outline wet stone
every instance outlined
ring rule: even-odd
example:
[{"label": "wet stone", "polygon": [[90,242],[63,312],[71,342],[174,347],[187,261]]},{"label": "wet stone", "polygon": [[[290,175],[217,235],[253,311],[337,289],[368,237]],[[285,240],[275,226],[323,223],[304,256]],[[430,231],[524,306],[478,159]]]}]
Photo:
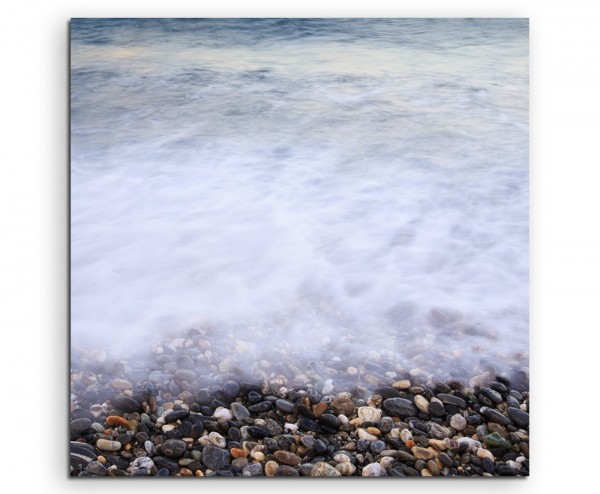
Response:
[{"label": "wet stone", "polygon": [[271,409],[273,404],[269,401],[263,401],[249,406],[248,410],[253,413],[260,413],[265,412]]},{"label": "wet stone", "polygon": [[501,403],[503,400],[501,394],[496,391],[490,388],[485,387],[481,387],[479,391],[480,395],[484,396],[493,403],[496,404]]},{"label": "wet stone", "polygon": [[432,400],[429,405],[428,410],[429,414],[433,417],[440,417],[445,416],[446,412],[444,406],[441,402]]},{"label": "wet stone", "polygon": [[418,413],[416,406],[409,400],[402,398],[388,398],[383,402],[383,406],[384,410],[388,412],[392,416],[403,418],[414,416]]},{"label": "wet stone", "polygon": [[485,472],[492,474],[494,471],[494,462],[488,457],[484,457],[482,460],[482,467]]},{"label": "wet stone", "polygon": [[485,410],[485,416],[487,420],[498,423],[502,425],[511,425],[511,420],[507,417],[498,411],[490,408]]},{"label": "wet stone", "polygon": [[366,477],[376,477],[387,476],[386,470],[378,463],[370,463],[363,468],[361,476]]},{"label": "wet stone", "polygon": [[308,418],[304,417],[302,417],[299,422],[299,428],[304,431],[308,431],[320,433],[322,430],[320,425],[314,421]]},{"label": "wet stone", "polygon": [[132,413],[141,411],[141,407],[139,403],[135,400],[126,396],[118,396],[113,399],[113,406],[117,409],[127,413]]},{"label": "wet stone", "polygon": [[460,408],[466,408],[467,406],[465,400],[457,396],[445,393],[441,393],[436,396],[442,403],[456,406]]},{"label": "wet stone", "polygon": [[284,450],[278,450],[273,455],[277,462],[282,463],[286,465],[297,466],[301,462],[301,458],[295,454]]},{"label": "wet stone", "polygon": [[164,419],[168,423],[176,422],[177,420],[181,420],[187,418],[190,414],[189,410],[181,409],[179,410],[174,410],[165,415]]},{"label": "wet stone", "polygon": [[440,461],[444,466],[449,468],[453,466],[453,461],[447,453],[443,452],[439,453],[438,458]]},{"label": "wet stone", "polygon": [[106,474],[106,468],[98,461],[92,461],[85,466],[85,471],[90,474],[98,476],[105,476]]},{"label": "wet stone", "polygon": [[231,455],[227,450],[216,447],[211,445],[206,445],[202,451],[202,460],[203,464],[212,470],[220,470],[226,467],[231,464]]},{"label": "wet stone", "polygon": [[275,471],[274,476],[279,477],[294,477],[299,476],[299,475],[298,471],[290,466],[284,465],[280,465]]},{"label": "wet stone", "polygon": [[268,430],[262,427],[256,426],[248,426],[246,430],[247,430],[247,432],[250,437],[259,438],[263,438],[269,435],[269,434]]},{"label": "wet stone", "polygon": [[451,417],[450,422],[450,426],[457,431],[461,431],[465,429],[467,425],[467,420],[461,415],[459,414],[455,414]]},{"label": "wet stone", "polygon": [[339,398],[334,400],[331,404],[331,408],[336,415],[342,414],[348,416],[354,413],[355,407],[353,400],[346,398]]},{"label": "wet stone", "polygon": [[285,413],[292,413],[294,408],[294,404],[287,400],[283,399],[277,399],[275,403],[277,409]]},{"label": "wet stone", "polygon": [[256,462],[243,467],[242,471],[242,475],[247,476],[258,476],[262,475],[263,471],[263,468],[261,463]]},{"label": "wet stone", "polygon": [[336,416],[332,414],[326,413],[318,417],[318,422],[323,425],[334,429],[338,429],[341,423],[337,416]]},{"label": "wet stone", "polygon": [[311,477],[334,477],[341,476],[341,474],[338,470],[327,463],[323,461],[315,463],[311,469],[310,474]]},{"label": "wet stone", "polygon": [[70,444],[71,464],[74,468],[87,465],[88,463],[97,459],[97,456],[94,447],[88,444],[79,442],[72,441]]},{"label": "wet stone", "polygon": [[88,418],[79,418],[71,421],[70,425],[71,433],[80,434],[84,432],[90,428],[93,422]]},{"label": "wet stone", "polygon": [[490,447],[495,448],[503,448],[510,449],[513,445],[498,433],[494,431],[494,433],[486,435],[484,438],[484,442]]},{"label": "wet stone", "polygon": [[262,400],[262,396],[259,392],[255,390],[251,390],[248,394],[248,400],[252,403],[257,403]]},{"label": "wet stone", "polygon": [[379,454],[386,449],[386,443],[380,440],[375,440],[377,441],[373,441],[370,445],[370,448],[371,452],[375,455]]},{"label": "wet stone", "polygon": [[180,458],[184,453],[187,447],[186,443],[184,441],[177,439],[169,439],[162,444],[162,450],[163,454],[171,458]]},{"label": "wet stone", "polygon": [[520,427],[524,428],[528,427],[529,423],[529,414],[523,411],[518,408],[508,407],[507,412],[512,421]]},{"label": "wet stone", "polygon": [[233,400],[234,399],[239,395],[240,391],[240,386],[234,381],[228,381],[223,384],[223,388],[222,389],[224,394],[229,400]]},{"label": "wet stone", "polygon": [[210,404],[212,400],[212,397],[209,390],[205,388],[199,390],[196,396],[197,403],[201,406],[205,406]]},{"label": "wet stone", "polygon": [[96,445],[97,448],[103,451],[116,451],[120,450],[122,444],[117,441],[113,441],[101,438],[97,440]]}]

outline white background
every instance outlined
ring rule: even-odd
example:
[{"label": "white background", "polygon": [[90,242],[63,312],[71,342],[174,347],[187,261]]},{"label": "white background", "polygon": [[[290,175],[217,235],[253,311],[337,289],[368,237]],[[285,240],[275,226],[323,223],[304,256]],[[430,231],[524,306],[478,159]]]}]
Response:
[{"label": "white background", "polygon": [[[3,2],[0,20],[1,51],[0,158],[0,472],[9,492],[25,489],[46,492],[124,492],[135,488],[147,491],[215,489],[227,491],[253,489],[269,490],[342,489],[358,492],[367,489],[408,489],[415,492],[542,491],[549,488],[590,490],[598,465],[599,392],[597,383],[599,347],[597,341],[600,274],[600,204],[597,143],[600,139],[600,43],[599,10],[594,1],[457,0],[383,1],[268,0],[210,2],[173,0],[166,2],[117,0],[61,1],[23,0]],[[319,480],[304,482],[265,481],[237,483],[214,479],[202,488],[194,480],[172,483],[138,480],[78,481],[67,478],[68,340],[67,248],[68,202],[68,19],[72,17],[251,17],[530,17],[531,48],[531,273],[532,477],[524,481],[400,481],[385,480],[375,485],[349,479],[340,484]]]}]

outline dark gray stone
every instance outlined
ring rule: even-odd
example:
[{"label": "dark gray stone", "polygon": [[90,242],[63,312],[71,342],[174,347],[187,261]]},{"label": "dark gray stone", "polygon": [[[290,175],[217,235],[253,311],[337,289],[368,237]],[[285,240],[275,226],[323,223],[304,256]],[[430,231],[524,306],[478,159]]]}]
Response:
[{"label": "dark gray stone", "polygon": [[401,418],[406,418],[417,415],[418,411],[414,403],[409,400],[402,398],[392,398],[386,399],[383,403],[383,409],[391,415]]},{"label": "dark gray stone", "polygon": [[231,463],[231,457],[230,453],[226,450],[209,445],[207,445],[202,451],[202,460],[203,464],[209,468],[214,471],[221,470],[230,465]]},{"label": "dark gray stone", "polygon": [[184,441],[177,439],[167,439],[162,445],[162,450],[163,454],[171,458],[180,458],[184,453],[187,447],[186,443]]}]

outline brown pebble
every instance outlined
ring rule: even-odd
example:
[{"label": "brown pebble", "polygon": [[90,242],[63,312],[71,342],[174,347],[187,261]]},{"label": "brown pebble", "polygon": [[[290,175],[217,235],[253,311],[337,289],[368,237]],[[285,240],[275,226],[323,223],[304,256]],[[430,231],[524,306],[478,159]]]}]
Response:
[{"label": "brown pebble", "polygon": [[340,398],[335,400],[331,403],[331,407],[335,414],[343,414],[347,416],[351,415],[355,411],[355,406],[354,402],[350,399],[346,398]]},{"label": "brown pebble", "polygon": [[318,403],[314,405],[313,405],[312,409],[315,416],[315,417],[319,417],[320,416],[328,409],[328,405],[325,403]]},{"label": "brown pebble", "polygon": [[288,465],[293,466],[297,466],[301,462],[301,458],[294,454],[284,450],[278,450],[273,453],[274,458],[279,462]]},{"label": "brown pebble", "polygon": [[264,467],[266,477],[271,477],[275,476],[275,473],[279,465],[274,461],[267,461]]},{"label": "brown pebble", "polygon": [[232,448],[230,451],[230,453],[233,458],[237,458],[244,457],[248,456],[249,452],[243,449],[239,448]]},{"label": "brown pebble", "polygon": [[179,470],[179,474],[182,476],[193,476],[193,472],[190,469],[186,468],[182,468]]},{"label": "brown pebble", "polygon": [[121,426],[129,428],[129,421],[123,417],[112,415],[113,416],[108,416],[106,419],[106,424],[113,427],[117,427]]},{"label": "brown pebble", "polygon": [[439,453],[431,447],[427,448],[423,448],[418,446],[414,446],[411,450],[413,454],[417,459],[428,460],[436,458]]}]

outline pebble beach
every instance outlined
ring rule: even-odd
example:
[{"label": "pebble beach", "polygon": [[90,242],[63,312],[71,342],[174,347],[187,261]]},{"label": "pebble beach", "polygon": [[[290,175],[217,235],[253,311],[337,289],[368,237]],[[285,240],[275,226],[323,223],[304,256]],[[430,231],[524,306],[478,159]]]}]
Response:
[{"label": "pebble beach", "polygon": [[404,369],[382,354],[356,352],[344,360],[339,357],[303,360],[305,356],[280,353],[277,359],[256,361],[254,366],[237,366],[236,352],[226,353],[218,337],[211,341],[212,331],[192,329],[185,334],[153,346],[149,356],[137,355],[130,361],[112,359],[104,350],[74,350],[71,364],[70,475],[78,477],[117,476],[218,477],[330,477],[351,476],[374,477],[525,477],[529,475],[529,379],[527,367],[501,372],[492,367],[466,379],[441,379],[426,366]]}]

